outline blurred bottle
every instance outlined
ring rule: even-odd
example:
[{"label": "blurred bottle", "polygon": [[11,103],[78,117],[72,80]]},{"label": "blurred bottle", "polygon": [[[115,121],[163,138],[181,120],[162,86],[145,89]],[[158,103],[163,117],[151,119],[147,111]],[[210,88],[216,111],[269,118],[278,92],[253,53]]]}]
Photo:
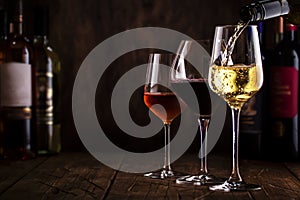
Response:
[{"label": "blurred bottle", "polygon": [[46,154],[46,155],[59,153],[61,149],[60,113],[61,102],[60,98],[61,86],[61,67],[59,58],[53,48],[49,45],[48,34],[48,23],[49,19],[48,8],[44,6],[39,6],[34,8],[34,34],[33,43],[35,56],[36,76],[36,109],[36,128],[37,152],[41,155]]},{"label": "blurred bottle", "polygon": [[[5,9],[0,7],[0,46],[1,50],[5,50],[4,49],[6,45],[8,33],[8,28],[7,11]],[[5,53],[4,51],[1,51],[0,54],[0,63],[4,63]]]},{"label": "blurred bottle", "polygon": [[6,45],[0,51],[5,53],[0,65],[0,110],[1,132],[3,140],[3,154],[4,158],[25,160],[34,157],[32,138],[33,134],[32,127],[32,84],[33,86],[32,77],[34,70],[32,63],[33,63],[33,58],[32,49],[29,41],[23,34],[23,4],[22,0],[13,0],[8,2],[8,11],[10,23],[9,30],[9,34]]},{"label": "blurred bottle", "polygon": [[[264,106],[265,102],[265,83],[258,93],[247,102],[243,107],[241,112],[240,123],[240,142],[241,156],[247,158],[261,158],[262,154],[262,138],[264,133],[265,115],[265,110]],[[264,52],[265,54],[264,45],[264,22],[259,22],[257,23],[260,42],[263,67],[264,69],[265,65],[265,59]]]},{"label": "blurred bottle", "polygon": [[269,109],[269,133],[268,140],[270,147],[268,154],[268,158],[279,160],[295,160],[299,159],[299,133],[298,127],[299,123],[298,114],[299,88],[299,70],[300,48],[297,42],[297,28],[295,25],[287,23],[286,26],[283,39],[276,47],[272,57],[271,66],[269,70],[269,80],[268,84],[269,88],[269,97],[268,101]]},{"label": "blurred bottle", "polygon": [[265,42],[263,46],[264,55],[264,59],[263,63],[264,67],[264,81],[263,85],[264,91],[264,98],[263,105],[265,113],[264,114],[262,141],[261,143],[262,157],[265,159],[269,159],[273,147],[272,146],[270,140],[270,113],[270,108],[269,104],[270,100],[270,69],[274,62],[273,63],[274,50],[281,41],[282,41],[284,33],[284,21],[283,16],[264,21],[265,27]]},{"label": "blurred bottle", "polygon": [[[7,42],[8,28],[7,13],[5,9],[1,7],[0,10],[0,66],[5,60],[5,51],[4,49],[6,48]],[[3,158],[4,144],[3,126],[1,118],[0,119],[0,159],[2,159]]]},{"label": "blurred bottle", "polygon": [[284,33],[284,19],[283,17],[279,17],[275,20],[278,22],[274,22],[277,24],[274,26],[275,30],[275,43],[277,46],[279,42],[280,43],[283,39]]}]

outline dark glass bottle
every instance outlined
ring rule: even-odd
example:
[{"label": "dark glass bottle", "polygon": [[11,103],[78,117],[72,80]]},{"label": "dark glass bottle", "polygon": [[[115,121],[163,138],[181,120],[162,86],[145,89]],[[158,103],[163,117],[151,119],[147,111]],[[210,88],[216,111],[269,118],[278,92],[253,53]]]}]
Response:
[{"label": "dark glass bottle", "polygon": [[299,159],[299,131],[298,127],[299,123],[298,114],[299,88],[299,68],[300,50],[298,42],[297,44],[296,33],[297,27],[292,24],[286,24],[286,27],[283,39],[277,46],[272,57],[272,64],[269,70],[269,97],[268,101],[269,109],[269,142],[271,146],[268,156],[273,159],[280,160],[295,160]]},{"label": "dark glass bottle", "polygon": [[[6,10],[4,8],[0,8],[0,66],[3,62],[4,64],[5,56],[5,51],[7,40],[8,29],[7,14]],[[0,159],[4,158],[3,157],[4,149],[3,124],[1,118],[0,119]]]},{"label": "dark glass bottle", "polygon": [[[256,1],[243,7],[240,12],[240,19],[245,22],[251,22],[264,20],[277,17],[288,14],[291,16],[293,15],[297,15],[296,11],[295,7],[296,9],[297,2],[300,2],[299,0],[259,0],[261,1]],[[290,19],[296,19],[296,17],[290,17]],[[290,12],[291,9],[294,12]]]},{"label": "dark glass bottle", "polygon": [[25,160],[35,156],[33,149],[32,139],[33,135],[32,126],[32,84],[33,64],[32,66],[33,58],[32,49],[29,41],[23,34],[23,7],[22,0],[14,0],[9,2],[8,12],[10,17],[10,21],[9,34],[6,47],[1,50],[5,52],[5,56],[0,66],[0,108],[1,132],[3,140],[3,154],[4,158]]},{"label": "dark glass bottle", "polygon": [[259,0],[257,1],[245,6],[241,9],[240,16],[241,20],[245,22],[252,21],[259,21],[277,17],[285,15],[287,21],[294,24],[300,24],[300,0]]},{"label": "dark glass bottle", "polygon": [[[265,98],[265,83],[260,91],[246,103],[243,107],[241,112],[240,123],[240,142],[241,156],[247,158],[261,158],[262,154],[262,140],[264,128],[265,112],[264,104]],[[263,22],[257,22],[259,37],[261,48],[261,52],[262,58],[263,68],[265,68],[264,45],[264,26]]]},{"label": "dark glass bottle", "polygon": [[46,154],[46,155],[59,153],[61,149],[60,120],[60,106],[61,102],[60,98],[61,84],[61,67],[59,58],[57,54],[49,44],[48,35],[48,8],[43,6],[39,6],[34,9],[34,33],[33,44],[35,56],[36,76],[35,75],[36,81],[36,129],[37,149],[37,153],[41,155]]},{"label": "dark glass bottle", "polygon": [[[7,42],[8,30],[8,26],[7,15],[7,11],[3,8],[0,7],[0,42],[1,42],[0,44],[2,48],[1,48],[2,50],[5,46],[6,40]],[[4,55],[2,54],[6,52],[1,52],[0,57],[0,61],[1,63],[4,58]]]}]

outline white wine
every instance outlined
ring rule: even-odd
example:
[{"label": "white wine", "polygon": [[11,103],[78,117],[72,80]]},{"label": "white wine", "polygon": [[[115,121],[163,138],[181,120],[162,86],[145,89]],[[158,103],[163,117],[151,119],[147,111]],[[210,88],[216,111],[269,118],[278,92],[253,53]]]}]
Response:
[{"label": "white wine", "polygon": [[258,92],[262,85],[263,81],[263,73],[260,66],[259,68],[255,65],[249,65],[237,64],[239,65],[227,66],[220,66],[214,65],[210,67],[209,75],[209,79],[210,88],[227,102],[231,108],[241,109],[245,102],[246,102],[257,92]]},{"label": "white wine", "polygon": [[247,22],[239,21],[235,29],[233,34],[229,39],[225,47],[225,49],[221,56],[221,65],[223,66],[228,65],[232,65],[232,61],[231,56],[234,49],[235,44],[237,40],[241,34],[247,26],[248,25],[250,21]]}]

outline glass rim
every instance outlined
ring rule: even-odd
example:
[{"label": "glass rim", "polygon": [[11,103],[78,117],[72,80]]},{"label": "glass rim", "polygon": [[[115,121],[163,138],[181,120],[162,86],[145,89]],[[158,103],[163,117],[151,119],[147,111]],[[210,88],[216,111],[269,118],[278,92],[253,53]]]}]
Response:
[{"label": "glass rim", "polygon": [[[219,28],[234,28],[238,26],[236,23],[235,25],[233,24],[229,25],[231,24],[226,24],[224,25],[218,25],[214,27]],[[245,27],[251,27],[255,28],[256,27],[257,28],[259,26],[251,24],[250,26],[249,24]]]}]

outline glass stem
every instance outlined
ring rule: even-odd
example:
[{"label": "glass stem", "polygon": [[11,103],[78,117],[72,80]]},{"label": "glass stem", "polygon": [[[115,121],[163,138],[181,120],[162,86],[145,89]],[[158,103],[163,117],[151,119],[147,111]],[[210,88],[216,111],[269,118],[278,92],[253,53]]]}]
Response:
[{"label": "glass stem", "polygon": [[203,174],[208,174],[207,163],[207,159],[206,155],[207,149],[207,132],[210,120],[209,118],[205,118],[199,117],[198,120],[200,131],[201,146],[200,150],[199,154],[200,152],[199,158],[200,156],[200,173]]},{"label": "glass stem", "polygon": [[167,171],[172,171],[170,163],[170,125],[169,123],[165,123],[164,126],[165,133],[164,135],[165,139],[164,137],[165,144],[164,149],[164,164],[163,168]]},{"label": "glass stem", "polygon": [[241,109],[236,109],[232,108],[231,110],[232,114],[233,132],[233,163],[232,173],[229,179],[228,178],[228,182],[235,183],[241,182],[243,181],[240,175],[239,170],[239,159],[238,154],[239,146],[238,148],[239,138],[239,125],[240,113]]}]

